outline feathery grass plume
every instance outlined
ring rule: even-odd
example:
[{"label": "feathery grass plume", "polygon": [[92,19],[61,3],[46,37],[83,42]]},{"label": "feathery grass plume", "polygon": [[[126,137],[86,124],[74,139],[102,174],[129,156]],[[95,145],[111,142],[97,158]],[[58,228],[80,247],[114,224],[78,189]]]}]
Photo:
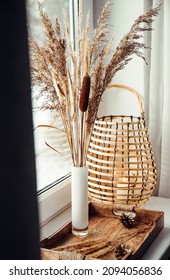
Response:
[{"label": "feathery grass plume", "polygon": [[[129,32],[123,37],[115,51],[113,53],[109,62],[103,69],[104,74],[101,78],[100,72],[96,79],[96,80],[102,79],[100,81],[100,87],[94,93],[89,103],[89,109],[87,121],[87,129],[89,134],[96,118],[96,114],[94,116],[94,111],[96,107],[98,109],[102,94],[110,83],[112,79],[118,71],[122,70],[128,63],[132,58],[134,54],[141,58],[147,63],[142,51],[150,47],[143,43],[139,41],[143,36],[143,32],[148,31],[152,31],[152,27],[153,17],[157,16],[161,7],[162,3],[155,7],[156,8],[151,9],[143,15],[139,16],[134,22]],[[98,71],[99,69],[101,67],[98,67]]]},{"label": "feathery grass plume", "polygon": [[[91,134],[101,99],[103,93],[117,72],[123,69],[135,55],[141,58],[146,62],[143,52],[148,46],[141,42],[143,36],[143,32],[152,31],[152,22],[157,15],[161,7],[162,3],[136,19],[129,32],[123,37],[115,51],[111,51],[112,47],[113,37],[109,39],[109,26],[108,21],[111,11],[111,4],[108,0],[104,6],[99,17],[96,28],[93,33],[92,39],[89,38],[89,13],[88,11],[85,24],[83,28],[83,1],[79,0],[78,26],[77,35],[74,43],[71,38],[69,24],[65,13],[64,20],[65,33],[63,37],[59,22],[57,18],[54,28],[47,14],[39,2],[39,12],[46,39],[46,40],[41,46],[31,35],[29,39],[30,51],[32,87],[39,88],[35,100],[43,100],[42,104],[38,108],[42,110],[48,109],[53,110],[61,117],[66,135],[70,148],[72,160],[74,166],[82,166],[86,164],[86,156]],[[87,87],[85,91],[81,88],[84,81],[84,77],[86,77]]]},{"label": "feathery grass plume", "polygon": [[[151,31],[152,29],[151,25],[153,21],[153,16],[156,16],[158,13],[162,4],[159,4],[156,8],[152,9],[142,16],[139,16],[132,26],[129,32],[124,36],[112,57],[109,64],[107,66],[105,72],[105,77],[103,83],[103,85],[110,83],[112,78],[115,74],[118,71],[124,68],[125,65],[132,59],[132,55],[136,54],[138,56],[142,58],[147,63],[142,51],[142,50],[150,47],[145,44],[140,42],[139,39],[143,38],[143,32],[146,31]],[[142,26],[143,22],[146,25]]]}]

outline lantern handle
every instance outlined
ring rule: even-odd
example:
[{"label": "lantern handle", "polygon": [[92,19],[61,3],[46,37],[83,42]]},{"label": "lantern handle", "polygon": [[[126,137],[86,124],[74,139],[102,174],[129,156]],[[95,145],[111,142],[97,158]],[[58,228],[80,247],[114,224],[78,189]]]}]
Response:
[{"label": "lantern handle", "polygon": [[138,101],[139,106],[140,110],[140,113],[143,114],[144,114],[144,111],[141,97],[137,91],[132,88],[131,87],[120,84],[109,84],[111,85],[107,86],[107,88],[120,88],[125,89],[129,91],[135,95]]}]

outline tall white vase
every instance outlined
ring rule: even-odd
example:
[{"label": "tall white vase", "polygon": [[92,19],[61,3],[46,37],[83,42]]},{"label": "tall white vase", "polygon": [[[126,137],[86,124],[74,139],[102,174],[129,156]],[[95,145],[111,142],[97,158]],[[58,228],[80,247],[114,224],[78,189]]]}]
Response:
[{"label": "tall white vase", "polygon": [[72,178],[71,182],[72,210],[72,232],[74,235],[81,236],[86,236],[88,233],[88,182],[88,169],[85,165],[85,167],[72,167],[71,178]]}]

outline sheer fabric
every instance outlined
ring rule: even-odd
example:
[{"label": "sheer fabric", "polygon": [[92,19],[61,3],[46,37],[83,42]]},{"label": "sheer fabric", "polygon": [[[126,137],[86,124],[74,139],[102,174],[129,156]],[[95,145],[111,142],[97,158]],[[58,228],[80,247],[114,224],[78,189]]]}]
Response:
[{"label": "sheer fabric", "polygon": [[[170,81],[169,77],[170,69],[170,55],[169,51],[170,47],[170,35],[169,31],[170,23],[170,3],[168,0],[164,0],[164,3],[162,7],[158,16],[153,24],[154,31],[146,38],[146,42],[151,45],[151,50],[148,55],[149,63],[149,69],[144,71],[145,97],[144,95],[145,103],[145,110],[147,113],[147,117],[148,121],[149,131],[152,142],[155,158],[157,166],[158,178],[158,183],[155,192],[156,195],[164,197],[170,197],[170,166],[169,162],[170,156],[170,107],[169,109],[170,101]],[[147,1],[146,0],[147,4],[144,8],[148,8],[148,4],[153,7],[163,1]]]}]

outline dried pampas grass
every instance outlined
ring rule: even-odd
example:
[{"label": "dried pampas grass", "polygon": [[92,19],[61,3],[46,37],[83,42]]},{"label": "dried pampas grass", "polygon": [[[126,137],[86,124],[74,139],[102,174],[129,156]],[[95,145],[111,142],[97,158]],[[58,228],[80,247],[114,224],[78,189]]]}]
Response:
[{"label": "dried pampas grass", "polygon": [[89,39],[89,14],[88,12],[85,25],[82,29],[82,21],[83,15],[82,4],[82,0],[80,0],[78,23],[78,32],[76,40],[76,49],[73,48],[73,43],[71,39],[69,26],[66,15],[64,15],[65,36],[61,35],[60,25],[57,18],[54,28],[47,14],[45,13],[41,4],[39,4],[39,11],[42,24],[43,24],[46,37],[46,43],[40,45],[33,37],[29,36],[29,43],[31,52],[31,68],[32,86],[38,87],[38,93],[35,99],[45,98],[39,109],[47,109],[54,110],[60,115],[71,151],[72,161],[74,166],[84,166],[86,163],[86,158],[88,145],[102,95],[116,73],[124,68],[134,55],[144,59],[143,50],[149,48],[140,40],[143,36],[143,32],[152,30],[152,25],[153,19],[159,12],[161,4],[136,19],[130,30],[122,39],[114,52],[111,50],[113,38],[109,38],[109,26],[107,20],[110,15],[111,9],[111,4],[108,0],[103,8],[100,16],[98,20],[98,27],[94,30],[92,40]]}]

